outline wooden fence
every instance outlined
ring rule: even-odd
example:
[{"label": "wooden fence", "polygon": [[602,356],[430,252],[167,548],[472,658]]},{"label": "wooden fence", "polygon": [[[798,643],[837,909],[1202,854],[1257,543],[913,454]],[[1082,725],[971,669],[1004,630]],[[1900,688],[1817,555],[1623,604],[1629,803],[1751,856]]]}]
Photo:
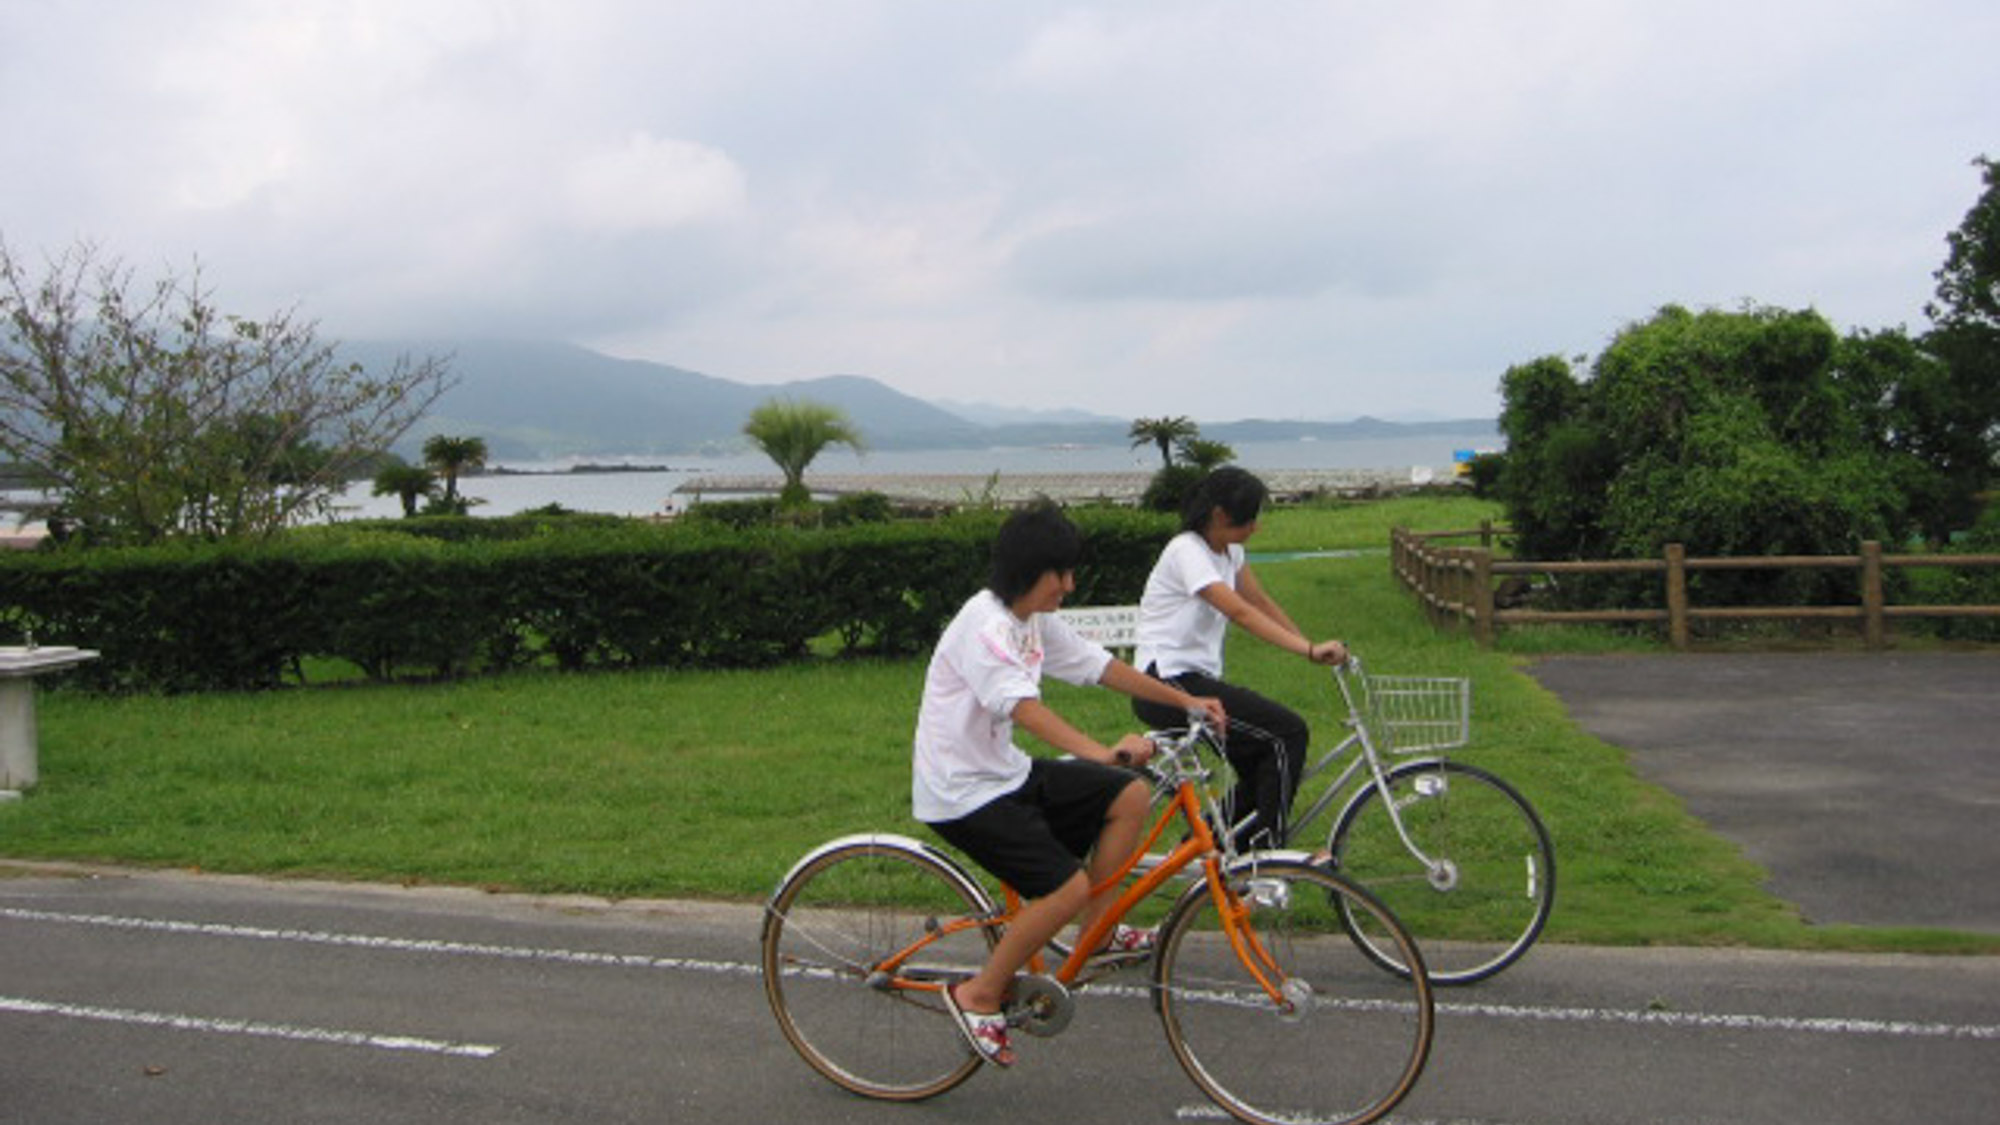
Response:
[{"label": "wooden fence", "polygon": [[[1855,622],[1868,647],[1885,646],[1891,620],[1922,617],[2000,618],[2000,605],[1890,605],[1885,594],[1884,572],[1893,568],[1939,567],[1956,568],[2000,566],[2000,554],[1918,555],[1884,553],[1879,542],[1863,542],[1860,554],[1841,556],[1764,556],[1688,558],[1682,544],[1667,544],[1662,558],[1588,561],[1528,561],[1494,556],[1495,543],[1508,532],[1485,521],[1476,529],[1422,532],[1397,527],[1391,534],[1391,562],[1397,576],[1423,603],[1435,623],[1465,622],[1480,645],[1490,644],[1499,626],[1538,623],[1663,623],[1673,648],[1688,649],[1693,621],[1835,620]],[[1689,603],[1688,576],[1691,571],[1809,568],[1855,571],[1857,603],[1844,605],[1699,607]],[[1569,610],[1501,608],[1497,588],[1518,576],[1657,572],[1664,585],[1664,608]],[[1477,539],[1479,546],[1445,546],[1439,541]]]}]

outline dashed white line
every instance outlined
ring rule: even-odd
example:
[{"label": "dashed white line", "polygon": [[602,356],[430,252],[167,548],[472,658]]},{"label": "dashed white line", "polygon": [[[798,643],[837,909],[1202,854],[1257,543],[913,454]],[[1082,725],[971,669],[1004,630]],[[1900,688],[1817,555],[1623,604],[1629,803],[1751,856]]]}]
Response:
[{"label": "dashed white line", "polygon": [[0,907],[0,918],[163,933],[349,947],[395,952],[472,956],[605,966],[680,970],[753,975],[760,971],[758,966],[743,963],[635,954],[623,954],[426,939],[418,939],[285,928],[277,928],[93,914],[75,914]]},{"label": "dashed white line", "polygon": [[1650,1010],[1641,1011],[1595,1008],[1548,1008],[1483,1004],[1447,1003],[1435,1005],[1440,1013],[1529,1021],[1617,1023],[1672,1027],[1923,1038],[2000,1039],[2000,1025],[1956,1024],[1832,1017],[1791,1017]]},{"label": "dashed white line", "polygon": [[[0,907],[0,917],[28,921],[255,940],[283,941],[399,952],[485,957],[611,967],[652,969],[757,976],[760,966],[742,962],[489,944],[93,914],[78,914]],[[2000,1040],[2000,1025],[1962,1024],[1835,1017],[1801,1017],[1597,1008],[1559,1008],[1449,1002],[1436,1004],[1443,1015],[1539,1022],[1610,1023],[1680,1028],[1919,1038]],[[1145,997],[1150,995],[1144,987],[1112,985],[1091,988],[1092,995]]]},{"label": "dashed white line", "polygon": [[186,1031],[236,1035],[481,1059],[493,1056],[501,1049],[496,1046],[445,1041],[419,1037],[308,1027],[243,1020],[212,1019],[179,1014],[44,1001],[25,998],[0,996],[0,1011],[24,1013]]}]

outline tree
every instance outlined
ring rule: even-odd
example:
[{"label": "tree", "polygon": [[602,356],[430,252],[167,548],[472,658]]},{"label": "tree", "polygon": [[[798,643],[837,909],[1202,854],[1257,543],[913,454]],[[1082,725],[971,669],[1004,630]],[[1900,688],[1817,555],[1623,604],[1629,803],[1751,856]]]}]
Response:
[{"label": "tree", "polygon": [[845,414],[836,407],[813,402],[772,399],[754,409],[742,430],[752,443],[776,464],[785,479],[779,497],[782,506],[802,506],[811,500],[803,479],[807,467],[829,445],[841,443],[861,453],[865,448],[862,437]]},{"label": "tree", "polygon": [[2000,331],[2000,161],[1981,156],[1972,163],[1982,170],[1985,189],[1957,230],[1947,235],[1948,259],[1933,276],[1937,282],[1936,301],[1927,307],[1928,316],[1940,327],[1977,326]]},{"label": "tree", "polygon": [[457,437],[435,434],[425,440],[422,451],[425,462],[444,482],[444,491],[439,505],[446,511],[463,514],[470,502],[460,498],[457,485],[461,474],[476,471],[486,464],[488,449],[483,439],[475,436]]},{"label": "tree", "polygon": [[1984,190],[1958,228],[1947,235],[1948,257],[1935,274],[1937,299],[1926,307],[1934,327],[1921,339],[1924,350],[1942,363],[1942,373],[1932,393],[1937,405],[1927,440],[1933,447],[1949,450],[1946,467],[1955,482],[1945,499],[1941,522],[1958,531],[1978,515],[1977,497],[2000,468],[2000,163],[1984,156],[1973,163],[1982,170]]},{"label": "tree", "polygon": [[428,467],[410,464],[398,458],[380,468],[373,477],[372,496],[397,496],[405,518],[414,518],[419,513],[419,501],[428,499],[434,495],[437,484],[436,474]]},{"label": "tree", "polygon": [[386,375],[339,362],[334,346],[320,342],[315,325],[286,310],[257,321],[218,310],[196,267],[184,276],[170,272],[149,286],[87,242],[75,244],[35,276],[0,239],[0,457],[20,462],[56,497],[56,514],[89,541],[144,543],[175,536],[218,538],[261,535],[327,512],[352,476],[407,430],[451,384],[446,359],[399,360]]},{"label": "tree", "polygon": [[[1562,359],[1548,358],[1510,370],[1503,380],[1502,428],[1509,442],[1501,489],[1523,553],[1541,557],[1656,557],[1668,542],[1684,543],[1691,555],[1850,554],[1864,538],[1894,540],[1912,524],[1895,468],[1875,444],[1842,385],[1844,343],[1818,313],[1767,308],[1697,313],[1669,305],[1651,320],[1624,328],[1594,363],[1589,381],[1578,381]],[[1798,602],[1819,597],[1830,577],[1811,571],[1703,575],[1704,600]],[[1619,591],[1608,596],[1628,601],[1636,591]],[[1648,579],[1643,588],[1654,596],[1658,582]]]},{"label": "tree", "polygon": [[1234,460],[1236,454],[1232,447],[1224,442],[1188,436],[1177,444],[1181,460],[1203,474]]},{"label": "tree", "polygon": [[1184,415],[1153,419],[1139,418],[1132,423],[1128,433],[1132,449],[1149,444],[1157,446],[1163,460],[1163,468],[1171,468],[1173,464],[1173,451],[1176,444],[1198,436],[1198,425]]}]

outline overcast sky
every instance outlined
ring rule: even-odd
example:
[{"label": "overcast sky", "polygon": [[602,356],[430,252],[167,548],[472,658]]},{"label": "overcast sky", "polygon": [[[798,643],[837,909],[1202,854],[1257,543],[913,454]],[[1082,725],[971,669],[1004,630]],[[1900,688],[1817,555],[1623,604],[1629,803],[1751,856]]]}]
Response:
[{"label": "overcast sky", "polygon": [[1205,420],[1491,415],[1505,368],[1545,354],[1587,354],[1661,305],[1816,307],[1839,328],[1921,327],[1945,240],[1980,194],[1976,155],[2000,156],[2000,5],[1988,0],[1684,0],[1046,3],[937,0],[0,0],[0,238],[33,261],[85,238],[141,270],[197,262],[226,310],[256,316],[295,306],[332,339],[474,336],[556,338],[754,384],[861,373],[925,398]]}]

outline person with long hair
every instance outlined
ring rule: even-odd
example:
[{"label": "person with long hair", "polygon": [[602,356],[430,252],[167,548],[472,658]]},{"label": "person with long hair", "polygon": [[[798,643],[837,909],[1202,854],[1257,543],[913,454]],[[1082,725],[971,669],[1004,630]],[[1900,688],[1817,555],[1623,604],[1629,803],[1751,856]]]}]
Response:
[{"label": "person with long hair", "polygon": [[[1338,640],[1313,641],[1262,587],[1246,559],[1244,544],[1254,535],[1269,490],[1254,473],[1227,465],[1204,476],[1189,493],[1182,510],[1182,529],[1164,548],[1148,578],[1140,605],[1133,664],[1159,679],[1195,696],[1220,698],[1229,716],[1224,750],[1238,777],[1225,808],[1238,850],[1278,848],[1284,843],[1286,819],[1306,762],[1310,734],[1307,722],[1291,708],[1225,679],[1224,652],[1228,627],[1233,623],[1256,638],[1318,664],[1337,665],[1347,660],[1346,646]],[[1185,721],[1172,711],[1135,696],[1132,707],[1138,719],[1157,728]]]}]

